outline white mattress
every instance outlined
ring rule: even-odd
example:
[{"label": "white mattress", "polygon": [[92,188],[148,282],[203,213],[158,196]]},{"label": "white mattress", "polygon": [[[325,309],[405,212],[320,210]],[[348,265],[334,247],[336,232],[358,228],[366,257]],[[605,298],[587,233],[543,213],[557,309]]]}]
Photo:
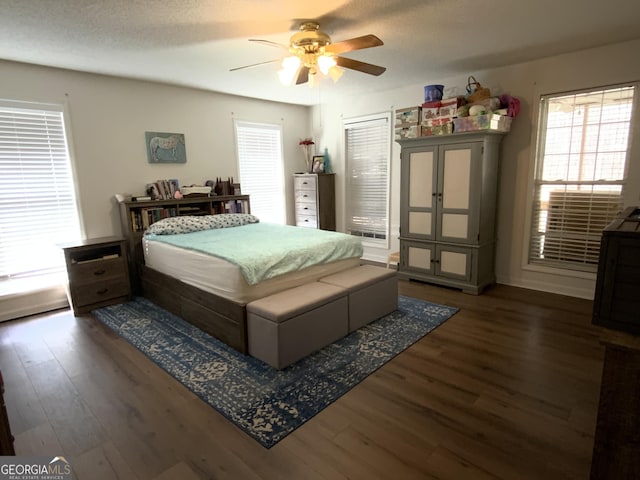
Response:
[{"label": "white mattress", "polygon": [[353,258],[316,266],[278,276],[254,285],[249,285],[238,267],[222,259],[199,252],[179,248],[166,243],[150,241],[143,238],[143,249],[146,266],[197,288],[241,304],[246,304],[253,300],[312,281],[337,272],[358,266],[360,262],[359,258]]}]

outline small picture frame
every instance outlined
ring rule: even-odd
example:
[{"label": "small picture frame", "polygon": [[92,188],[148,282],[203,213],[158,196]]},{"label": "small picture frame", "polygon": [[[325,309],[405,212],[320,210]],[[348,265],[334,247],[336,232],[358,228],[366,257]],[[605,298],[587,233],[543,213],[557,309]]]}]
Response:
[{"label": "small picture frame", "polygon": [[312,168],[312,172],[315,173],[324,173],[324,156],[320,155],[321,156],[313,156]]}]

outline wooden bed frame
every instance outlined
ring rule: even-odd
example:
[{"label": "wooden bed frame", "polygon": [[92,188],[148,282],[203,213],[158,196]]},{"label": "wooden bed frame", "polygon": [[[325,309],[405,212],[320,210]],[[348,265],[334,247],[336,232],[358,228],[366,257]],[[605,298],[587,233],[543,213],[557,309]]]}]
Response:
[{"label": "wooden bed frame", "polygon": [[237,303],[194,287],[174,278],[152,269],[143,264],[138,264],[143,296],[159,306],[171,312],[244,354],[248,353],[246,305]]},{"label": "wooden bed frame", "polygon": [[[131,281],[135,294],[141,295],[243,353],[247,354],[248,348],[246,318],[246,306],[201,290],[150,268],[145,265],[143,250],[143,241],[144,219],[148,219],[147,210],[161,210],[164,216],[172,216],[188,214],[214,214],[227,212],[229,204],[233,204],[233,211],[250,213],[249,195],[217,195],[217,196],[147,201],[125,201],[119,203],[122,231],[127,240]],[[193,213],[194,208],[198,213]]]}]

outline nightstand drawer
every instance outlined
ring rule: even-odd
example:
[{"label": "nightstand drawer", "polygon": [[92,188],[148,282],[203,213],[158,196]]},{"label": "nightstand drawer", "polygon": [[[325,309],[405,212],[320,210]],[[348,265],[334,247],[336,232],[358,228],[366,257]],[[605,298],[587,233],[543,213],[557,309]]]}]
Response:
[{"label": "nightstand drawer", "polygon": [[128,296],[130,293],[128,278],[116,278],[111,280],[97,282],[83,285],[73,288],[72,293],[74,301],[74,307],[81,307],[121,297]]},{"label": "nightstand drawer", "polygon": [[75,314],[83,314],[97,308],[130,299],[131,293],[127,255],[125,240],[119,237],[101,237],[60,245],[64,252],[66,261],[68,281],[67,291],[69,303]]},{"label": "nightstand drawer", "polygon": [[76,263],[71,265],[68,272],[70,282],[80,285],[101,280],[107,280],[124,276],[127,271],[127,267],[122,257],[110,259],[102,259],[85,263]]}]

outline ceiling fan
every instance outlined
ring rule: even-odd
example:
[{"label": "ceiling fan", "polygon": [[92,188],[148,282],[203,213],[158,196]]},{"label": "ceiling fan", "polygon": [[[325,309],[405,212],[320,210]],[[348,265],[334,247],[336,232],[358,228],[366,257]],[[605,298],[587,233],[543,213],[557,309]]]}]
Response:
[{"label": "ceiling fan", "polygon": [[250,39],[249,41],[277,47],[288,51],[290,55],[284,58],[233,68],[232,71],[259,66],[280,61],[282,62],[282,68],[278,73],[282,83],[289,84],[296,78],[296,84],[308,83],[313,87],[318,72],[329,76],[336,82],[344,72],[339,67],[350,69],[377,76],[382,74],[387,68],[344,57],[337,55],[347,52],[384,45],[382,41],[374,35],[370,34],[335,43],[331,42],[329,35],[319,30],[319,24],[312,21],[306,21],[301,24],[298,32],[291,36],[289,46],[266,40]]}]

